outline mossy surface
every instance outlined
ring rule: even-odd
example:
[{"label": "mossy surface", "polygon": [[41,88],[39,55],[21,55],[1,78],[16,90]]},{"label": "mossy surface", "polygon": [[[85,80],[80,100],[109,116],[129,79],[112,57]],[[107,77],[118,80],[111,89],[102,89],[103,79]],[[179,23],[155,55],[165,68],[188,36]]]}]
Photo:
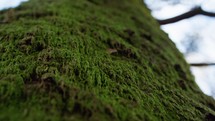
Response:
[{"label": "mossy surface", "polygon": [[159,26],[151,16],[141,0],[48,0],[31,0],[14,9],[2,11],[0,15],[2,22],[0,26],[0,120],[3,121],[66,121],[116,121],[171,120],[215,120],[215,103],[213,99],[204,95],[196,85],[187,65],[182,56],[164,32],[160,30]]}]

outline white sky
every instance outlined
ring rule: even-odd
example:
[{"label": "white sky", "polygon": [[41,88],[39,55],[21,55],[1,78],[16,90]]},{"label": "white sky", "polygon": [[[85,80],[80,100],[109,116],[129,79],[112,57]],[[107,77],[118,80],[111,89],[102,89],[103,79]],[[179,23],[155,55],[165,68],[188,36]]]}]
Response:
[{"label": "white sky", "polygon": [[[181,44],[181,41],[185,38],[187,33],[194,32],[200,34],[202,38],[201,43],[200,49],[198,53],[194,53],[187,56],[186,58],[188,62],[215,62],[215,36],[214,32],[215,28],[215,18],[211,18],[202,16],[197,16],[192,18],[185,20],[172,24],[162,26],[162,29],[168,33],[170,37],[176,44],[180,51],[183,52],[185,51],[185,47]],[[191,9],[191,6],[198,5],[202,4],[200,5],[204,8],[203,9],[208,11],[215,12],[215,0],[196,0],[195,3],[187,1],[186,0],[186,5],[180,5],[170,6],[166,5],[162,9],[158,11],[154,11],[152,14],[157,18],[162,19],[173,17],[173,16],[178,15]],[[196,81],[199,86],[203,91],[205,93],[209,95],[212,95],[212,90],[214,90],[215,92],[215,67],[207,67],[201,68],[193,67],[191,69],[195,76],[196,80]],[[28,0],[0,0],[0,9],[3,9],[17,6],[18,5],[22,2]],[[155,1],[153,0],[145,0],[146,2],[149,1]]]},{"label": "white sky", "polygon": [[21,2],[26,1],[28,0],[0,0],[0,9],[6,9],[7,8],[14,7],[18,6]]}]

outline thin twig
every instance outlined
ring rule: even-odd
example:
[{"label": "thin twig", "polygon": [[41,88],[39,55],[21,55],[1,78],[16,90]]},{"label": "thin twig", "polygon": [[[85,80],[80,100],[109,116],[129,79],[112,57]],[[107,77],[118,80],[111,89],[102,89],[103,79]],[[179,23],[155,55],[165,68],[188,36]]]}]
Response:
[{"label": "thin twig", "polygon": [[215,13],[211,12],[204,11],[200,6],[199,7],[195,7],[195,8],[187,12],[182,14],[168,19],[162,20],[157,20],[160,25],[162,25],[174,23],[185,19],[190,18],[197,15],[204,15],[210,17],[215,17]]},{"label": "thin twig", "polygon": [[190,66],[202,67],[203,66],[215,66],[215,63],[190,63]]}]

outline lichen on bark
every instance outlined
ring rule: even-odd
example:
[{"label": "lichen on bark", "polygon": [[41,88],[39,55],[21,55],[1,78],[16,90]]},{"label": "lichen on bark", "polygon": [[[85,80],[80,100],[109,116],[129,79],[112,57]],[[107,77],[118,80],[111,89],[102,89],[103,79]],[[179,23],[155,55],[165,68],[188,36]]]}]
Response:
[{"label": "lichen on bark", "polygon": [[78,0],[78,2],[74,0],[31,0],[12,10],[3,10],[0,15],[1,20],[8,20],[0,24],[0,120],[11,120],[30,121],[28,120],[79,121],[89,120],[96,121],[110,120],[119,121],[166,120],[213,120],[215,117],[215,103],[213,99],[203,94],[195,83],[193,78],[190,73],[188,64],[185,62],[182,55],[164,32],[160,30],[158,23],[151,17],[150,13],[141,0]]}]

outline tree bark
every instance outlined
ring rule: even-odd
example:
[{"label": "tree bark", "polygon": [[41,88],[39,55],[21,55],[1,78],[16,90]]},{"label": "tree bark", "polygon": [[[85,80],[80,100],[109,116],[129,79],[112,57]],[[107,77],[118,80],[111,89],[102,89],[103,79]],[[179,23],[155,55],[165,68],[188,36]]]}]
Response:
[{"label": "tree bark", "polygon": [[160,30],[159,25],[151,16],[148,10],[141,0],[78,0],[78,2],[74,0],[31,0],[8,12],[6,10],[1,12],[0,17],[2,21],[7,19],[6,23],[0,25],[0,115],[0,120],[15,121],[43,120],[68,121],[106,121],[132,121],[155,120],[214,120],[215,116],[215,103],[213,99],[203,94],[196,84],[189,70],[189,66],[184,60],[183,56],[176,48],[164,32]]}]

